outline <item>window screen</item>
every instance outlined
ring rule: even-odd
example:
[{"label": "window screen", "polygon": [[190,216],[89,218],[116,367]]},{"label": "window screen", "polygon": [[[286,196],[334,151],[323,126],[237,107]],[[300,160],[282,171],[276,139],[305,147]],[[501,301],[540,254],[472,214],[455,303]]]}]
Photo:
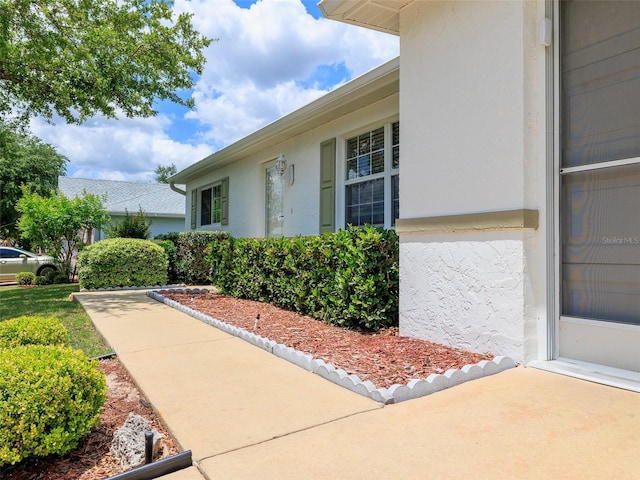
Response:
[{"label": "window screen", "polygon": [[606,162],[623,159],[633,162],[635,157],[640,157],[640,22],[640,2],[623,2],[561,1],[562,55],[562,166],[573,168],[561,176],[562,188],[561,216],[562,220],[562,315],[640,325],[640,164],[612,165]]}]

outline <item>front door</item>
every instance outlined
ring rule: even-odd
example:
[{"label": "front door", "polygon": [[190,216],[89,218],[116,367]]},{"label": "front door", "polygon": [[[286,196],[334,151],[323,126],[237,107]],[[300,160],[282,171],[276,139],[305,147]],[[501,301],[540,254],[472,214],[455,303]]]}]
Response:
[{"label": "front door", "polygon": [[283,178],[278,172],[275,165],[266,169],[266,184],[265,188],[266,192],[266,237],[279,237],[283,236],[284,218],[283,201],[284,185]]},{"label": "front door", "polygon": [[560,301],[561,305],[559,351],[561,357],[640,372],[640,2],[584,1],[560,2],[561,52],[560,68],[561,92],[560,226],[561,230]]}]

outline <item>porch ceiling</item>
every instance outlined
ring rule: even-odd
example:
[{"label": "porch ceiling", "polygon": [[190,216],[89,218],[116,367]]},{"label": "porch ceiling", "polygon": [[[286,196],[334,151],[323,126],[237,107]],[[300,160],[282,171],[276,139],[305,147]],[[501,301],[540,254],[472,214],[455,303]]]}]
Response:
[{"label": "porch ceiling", "polygon": [[399,34],[399,15],[400,11],[416,0],[322,0],[318,5],[326,18],[380,31],[397,35]]}]

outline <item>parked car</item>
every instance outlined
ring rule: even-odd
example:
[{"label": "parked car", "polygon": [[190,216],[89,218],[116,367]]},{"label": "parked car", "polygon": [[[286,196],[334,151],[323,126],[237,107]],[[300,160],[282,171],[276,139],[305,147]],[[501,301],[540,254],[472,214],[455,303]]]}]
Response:
[{"label": "parked car", "polygon": [[52,271],[56,271],[57,269],[54,264],[54,258],[40,255],[15,247],[0,247],[0,281],[6,282],[15,280],[15,275],[20,272],[32,272],[39,276],[43,276]]}]

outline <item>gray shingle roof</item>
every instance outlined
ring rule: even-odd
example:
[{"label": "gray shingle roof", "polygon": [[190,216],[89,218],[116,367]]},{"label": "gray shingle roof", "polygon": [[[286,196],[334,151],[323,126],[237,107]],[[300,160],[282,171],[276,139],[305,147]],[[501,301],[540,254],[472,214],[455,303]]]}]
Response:
[{"label": "gray shingle roof", "polygon": [[86,179],[61,176],[58,179],[59,190],[70,199],[82,195],[83,191],[98,195],[107,195],[105,206],[109,214],[124,214],[125,210],[131,213],[137,213],[141,207],[145,213],[152,216],[185,216],[185,197],[171,190],[168,184],[158,183],[141,183],[121,181]]}]

